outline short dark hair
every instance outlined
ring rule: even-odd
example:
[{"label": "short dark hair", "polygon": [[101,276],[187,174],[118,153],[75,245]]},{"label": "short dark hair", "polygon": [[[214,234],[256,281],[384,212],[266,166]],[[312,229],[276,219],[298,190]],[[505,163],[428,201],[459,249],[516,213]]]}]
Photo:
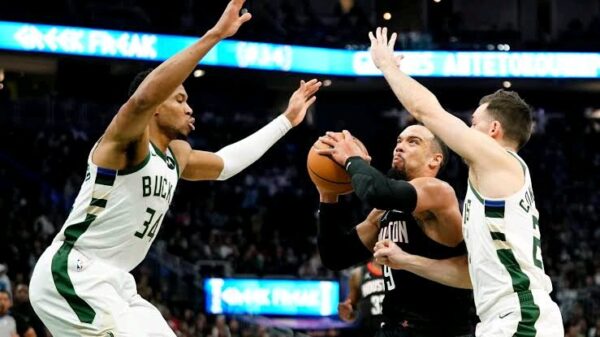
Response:
[{"label": "short dark hair", "polygon": [[487,110],[494,119],[500,122],[507,138],[517,142],[518,149],[522,148],[527,142],[531,136],[533,120],[531,107],[514,91],[506,91],[501,89],[480,99],[479,106],[488,102]]},{"label": "short dark hair", "polygon": [[129,86],[128,97],[131,97],[135,92],[140,85],[144,80],[154,69],[155,68],[149,68],[136,74],[136,75],[132,81]]},{"label": "short dark hair", "polygon": [[443,158],[441,163],[440,164],[440,172],[442,169],[447,163],[449,159],[449,151],[448,147],[437,135],[433,134],[434,135],[433,142],[441,153],[442,153]]}]

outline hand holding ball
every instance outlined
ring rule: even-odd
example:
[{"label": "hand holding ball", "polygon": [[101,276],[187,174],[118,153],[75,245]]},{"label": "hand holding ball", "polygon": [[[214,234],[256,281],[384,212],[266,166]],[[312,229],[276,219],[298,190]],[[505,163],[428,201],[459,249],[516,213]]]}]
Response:
[{"label": "hand holding ball", "polygon": [[[353,190],[350,177],[343,166],[343,161],[349,157],[356,156],[360,156],[369,160],[368,152],[363,143],[346,131],[344,132],[330,133],[316,141],[309,151],[307,161],[307,167],[310,178],[317,187],[318,191],[336,194],[345,194],[349,193]],[[328,154],[319,154],[319,152],[324,152]],[[347,141],[346,139],[352,139],[352,142]]]}]

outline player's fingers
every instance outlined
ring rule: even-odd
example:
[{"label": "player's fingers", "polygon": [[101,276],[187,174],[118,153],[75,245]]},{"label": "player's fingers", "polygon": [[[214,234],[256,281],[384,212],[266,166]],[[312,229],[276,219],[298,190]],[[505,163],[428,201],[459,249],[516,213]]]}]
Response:
[{"label": "player's fingers", "polygon": [[326,136],[320,136],[318,140],[322,143],[333,147],[337,144],[336,140],[331,138],[332,137]]},{"label": "player's fingers", "polygon": [[313,96],[305,103],[307,108],[311,106],[316,100],[318,98],[315,96]]},{"label": "player's fingers", "polygon": [[317,92],[320,88],[322,84],[321,82],[317,82],[313,83],[308,83],[305,89],[305,94],[306,96],[310,96]]},{"label": "player's fingers", "polygon": [[238,21],[240,24],[240,25],[248,21],[252,18],[252,14],[246,11],[238,20]]},{"label": "player's fingers", "polygon": [[369,31],[368,36],[370,40],[371,44],[372,47],[375,44],[376,40],[376,38],[372,31]]},{"label": "player's fingers", "polygon": [[337,142],[343,140],[343,136],[338,133],[333,132],[329,131],[327,133],[326,131],[326,136],[331,138]]},{"label": "player's fingers", "polygon": [[349,131],[347,130],[343,130],[342,132],[344,136],[344,139],[349,139],[347,140],[353,139],[353,137]]},{"label": "player's fingers", "polygon": [[380,44],[381,42],[382,37],[381,36],[381,27],[377,27],[376,29],[376,33],[377,43]]},{"label": "player's fingers", "polygon": [[390,51],[394,51],[394,48],[397,37],[397,33],[394,32],[391,36],[389,41],[388,43],[388,47]]},{"label": "player's fingers", "polygon": [[382,30],[382,43],[387,46],[388,39],[387,36],[387,27],[383,27]]},{"label": "player's fingers", "polygon": [[317,154],[327,156],[332,156],[335,151],[335,149],[331,148],[333,149],[316,149]]}]

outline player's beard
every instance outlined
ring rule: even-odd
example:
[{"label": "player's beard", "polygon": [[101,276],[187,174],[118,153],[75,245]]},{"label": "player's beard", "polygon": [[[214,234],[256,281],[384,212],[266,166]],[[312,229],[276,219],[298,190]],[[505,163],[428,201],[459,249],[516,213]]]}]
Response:
[{"label": "player's beard", "polygon": [[389,169],[387,173],[387,177],[396,180],[406,180],[406,175],[404,171],[400,171],[392,167],[392,168]]}]

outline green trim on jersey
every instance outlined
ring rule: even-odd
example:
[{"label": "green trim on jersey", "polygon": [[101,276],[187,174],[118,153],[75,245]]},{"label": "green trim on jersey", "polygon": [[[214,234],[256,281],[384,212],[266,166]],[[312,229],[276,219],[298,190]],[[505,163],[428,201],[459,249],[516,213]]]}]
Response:
[{"label": "green trim on jersey", "polygon": [[164,160],[166,160],[167,156],[152,142],[150,140],[150,143],[154,149],[157,155]]},{"label": "green trim on jersey", "polygon": [[107,201],[106,199],[100,199],[92,198],[91,203],[90,201],[90,206],[94,206],[104,208],[106,207]]},{"label": "green trim on jersey", "polygon": [[475,196],[476,196],[480,203],[484,204],[484,200],[483,198],[476,190],[470,182],[471,181],[468,181],[468,185],[471,190]]},{"label": "green trim on jersey", "polygon": [[168,147],[169,151],[170,151],[172,156],[175,163],[177,173],[177,177],[180,177],[180,172],[178,162],[176,157],[173,151],[170,147]]},{"label": "green trim on jersey", "polygon": [[92,323],[96,314],[93,308],[81,298],[77,295],[68,273],[68,257],[73,247],[75,242],[89,227],[96,218],[96,216],[87,213],[86,219],[82,222],[70,226],[66,228],[64,233],[65,237],[65,241],[53,257],[51,265],[52,274],[55,285],[58,292],[68,303],[78,317],[81,322],[86,323]]},{"label": "green trim on jersey", "polygon": [[[70,252],[74,247],[75,243],[88,229],[96,219],[98,215],[90,214],[91,208],[105,208],[107,203],[107,199],[101,199],[92,197],[88,209],[85,220],[81,222],[69,225],[64,231],[64,242],[52,258],[51,267],[52,275],[55,286],[59,294],[66,300],[68,304],[73,310],[81,322],[91,324],[94,320],[96,313],[92,307],[80,297],[77,294],[68,272],[68,260]],[[98,167],[96,171],[95,187],[100,185],[109,186],[113,186],[117,172],[113,170],[105,169]]]},{"label": "green trim on jersey", "polygon": [[[162,152],[154,143],[150,142],[150,143],[159,157],[166,163],[168,168],[171,169],[176,169],[177,175],[179,178],[179,172],[178,165],[177,161],[173,155],[173,158],[169,157],[167,154]],[[171,151],[172,155],[174,153]]]},{"label": "green trim on jersey", "polygon": [[530,290],[518,293],[521,310],[521,320],[518,325],[517,330],[514,336],[517,337],[535,337],[537,332],[535,328],[535,324],[538,319],[540,315],[540,309],[534,301],[533,296]]},{"label": "green trim on jersey", "polygon": [[118,171],[118,175],[122,176],[134,173],[142,169],[150,161],[151,155],[150,150],[147,155],[142,162],[132,167],[121,170]]},{"label": "green trim on jersey", "polygon": [[536,333],[535,324],[541,314],[539,308],[534,302],[532,293],[529,289],[530,285],[530,281],[528,277],[521,269],[511,249],[500,249],[496,251],[501,262],[509,273],[512,281],[513,290],[518,294],[521,313],[521,319],[518,324],[517,330],[513,336],[518,337],[535,337]]},{"label": "green trim on jersey", "polygon": [[491,230],[491,236],[493,240],[504,241],[506,241],[506,237],[504,233],[498,232],[492,232]]},{"label": "green trim on jersey", "polygon": [[[530,288],[531,281],[521,268],[513,252],[510,248],[496,249],[498,258],[509,274],[512,282],[513,291],[518,294],[521,313],[521,319],[518,324],[517,331],[513,336],[518,337],[536,337],[535,323],[540,316],[539,307],[534,303]],[[491,201],[485,200],[484,203],[486,222],[489,221],[495,222],[499,221],[504,221],[505,211],[505,201]],[[501,241],[506,243],[506,237],[505,233],[490,230],[490,234],[493,240]]]},{"label": "green trim on jersey", "polygon": [[488,218],[504,218],[505,208],[504,204],[500,206],[490,205],[489,203],[485,202],[484,207],[485,217]]},{"label": "green trim on jersey", "polygon": [[510,154],[517,159],[523,169],[524,173],[528,172],[527,171],[527,167],[523,160],[515,153],[511,151],[506,151]]}]

